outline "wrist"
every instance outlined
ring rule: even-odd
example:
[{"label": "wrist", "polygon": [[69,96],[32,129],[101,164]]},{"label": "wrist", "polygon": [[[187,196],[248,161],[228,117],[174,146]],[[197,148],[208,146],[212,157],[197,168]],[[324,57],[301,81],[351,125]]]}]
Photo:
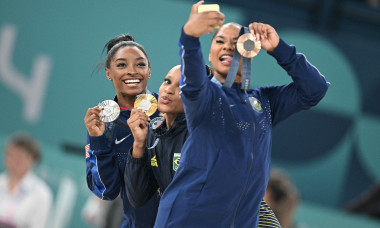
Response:
[{"label": "wrist", "polygon": [[198,38],[201,36],[197,34],[196,34],[193,32],[192,31],[191,25],[185,24],[183,27],[183,32],[188,36]]},{"label": "wrist", "polygon": [[188,24],[185,24],[183,27],[183,31],[186,35],[191,36],[190,32],[188,26],[189,28]]},{"label": "wrist", "polygon": [[145,143],[135,142],[134,141],[133,147],[131,152],[132,156],[132,157],[136,158],[140,158],[143,157],[145,150]]},{"label": "wrist", "polygon": [[280,40],[278,37],[274,42],[273,46],[269,49],[266,51],[271,52],[272,52],[278,47]]},{"label": "wrist", "polygon": [[136,140],[133,144],[133,148],[140,149],[144,149],[145,147],[146,142],[145,141],[143,142],[136,142]]}]

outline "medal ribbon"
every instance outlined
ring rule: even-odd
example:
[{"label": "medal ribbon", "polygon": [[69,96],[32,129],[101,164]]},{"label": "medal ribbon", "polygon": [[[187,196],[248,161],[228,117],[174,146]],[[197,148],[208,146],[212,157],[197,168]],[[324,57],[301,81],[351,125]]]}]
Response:
[{"label": "medal ribbon", "polygon": [[[229,71],[226,79],[224,84],[223,85],[223,89],[231,88],[232,85],[235,80],[240,63],[241,58],[243,58],[243,63],[242,61],[243,66],[242,77],[242,82],[241,89],[244,90],[248,90],[250,86],[251,63],[251,58],[247,58],[243,56],[242,57],[235,46],[233,57]],[[243,26],[240,30],[239,35],[240,36],[246,33],[250,33],[248,28]]]}]

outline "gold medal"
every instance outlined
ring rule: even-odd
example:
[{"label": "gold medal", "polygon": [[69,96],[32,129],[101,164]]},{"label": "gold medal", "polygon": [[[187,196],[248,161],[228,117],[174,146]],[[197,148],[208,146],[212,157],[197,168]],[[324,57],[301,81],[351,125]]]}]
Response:
[{"label": "gold medal", "polygon": [[105,100],[101,102],[97,105],[103,109],[101,112],[100,120],[104,122],[112,122],[117,119],[120,113],[120,108],[118,104],[115,101],[111,100]]},{"label": "gold medal", "polygon": [[256,41],[256,38],[250,33],[245,33],[239,37],[236,45],[238,52],[244,57],[248,58],[252,58],[258,54],[261,48],[261,43],[260,41]]},{"label": "gold medal", "polygon": [[157,108],[157,101],[155,97],[153,95],[149,94],[143,94],[136,98],[134,105],[134,108],[138,108],[143,110],[148,116],[150,116],[156,112]]}]

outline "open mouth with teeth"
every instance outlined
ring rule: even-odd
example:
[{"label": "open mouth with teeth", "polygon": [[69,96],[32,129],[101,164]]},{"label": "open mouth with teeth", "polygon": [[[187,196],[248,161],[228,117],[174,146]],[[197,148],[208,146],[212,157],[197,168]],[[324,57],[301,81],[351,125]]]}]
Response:
[{"label": "open mouth with teeth", "polygon": [[124,80],[124,83],[128,85],[132,85],[137,84],[141,82],[141,80],[137,79],[132,79],[130,80]]},{"label": "open mouth with teeth", "polygon": [[233,57],[232,55],[223,55],[218,59],[223,63],[221,64],[229,65],[231,64]]}]

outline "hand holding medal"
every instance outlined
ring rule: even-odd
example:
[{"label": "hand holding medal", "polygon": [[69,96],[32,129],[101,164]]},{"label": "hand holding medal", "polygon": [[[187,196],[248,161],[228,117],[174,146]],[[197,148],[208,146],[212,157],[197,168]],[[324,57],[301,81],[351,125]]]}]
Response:
[{"label": "hand holding medal", "polygon": [[278,46],[280,38],[279,37],[275,29],[270,25],[261,23],[254,22],[250,24],[249,25],[249,30],[252,35],[256,38],[256,40],[261,42],[261,48],[269,52],[271,52]]},{"label": "hand holding medal", "polygon": [[[118,118],[120,114],[120,108],[119,106],[115,101],[111,100],[104,100],[98,104],[98,107],[102,109],[101,110],[99,119],[103,122],[105,123],[114,122],[124,128],[128,130],[130,130],[129,126]],[[156,112],[157,108],[157,101],[155,97],[153,95],[149,94],[142,94],[135,100],[134,107],[135,108],[143,110],[146,115],[149,116],[153,115]]]},{"label": "hand holding medal", "polygon": [[120,114],[120,108],[118,104],[115,101],[111,100],[104,100],[98,104],[98,108],[99,107],[102,109],[100,117],[100,120],[105,123],[114,122],[120,126],[126,129],[126,130],[130,130],[127,124],[123,122],[119,119],[118,118]]}]

